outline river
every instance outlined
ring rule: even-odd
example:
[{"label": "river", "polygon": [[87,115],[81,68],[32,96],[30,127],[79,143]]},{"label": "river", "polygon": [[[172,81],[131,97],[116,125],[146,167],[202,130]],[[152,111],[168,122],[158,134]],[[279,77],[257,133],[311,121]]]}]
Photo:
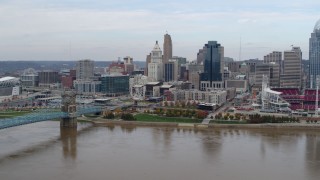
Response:
[{"label": "river", "polygon": [[104,179],[113,180],[219,180],[268,180],[272,179],[291,180],[318,180],[320,176],[320,132],[310,131],[278,130],[274,129],[254,130],[219,129],[213,130],[199,130],[168,128],[136,127],[130,126],[93,127],[87,124],[80,124],[78,129],[60,129],[59,122],[52,121],[32,124],[0,130],[0,180],[100,180]]}]

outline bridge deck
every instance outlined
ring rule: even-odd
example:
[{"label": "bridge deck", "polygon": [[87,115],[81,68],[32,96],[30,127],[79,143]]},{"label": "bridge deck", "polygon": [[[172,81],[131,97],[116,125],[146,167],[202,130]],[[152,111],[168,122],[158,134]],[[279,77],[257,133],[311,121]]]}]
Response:
[{"label": "bridge deck", "polygon": [[[58,111],[55,109],[43,109],[37,111],[33,113],[28,114],[24,116],[17,116],[19,117],[1,119],[0,122],[0,129],[10,128],[11,127],[23,125],[33,123],[50,120],[65,118],[70,116],[70,114],[66,113],[67,112]],[[78,117],[84,114],[87,114],[101,112],[101,107],[85,107],[81,108],[78,108],[76,113],[71,115],[73,116]]]}]

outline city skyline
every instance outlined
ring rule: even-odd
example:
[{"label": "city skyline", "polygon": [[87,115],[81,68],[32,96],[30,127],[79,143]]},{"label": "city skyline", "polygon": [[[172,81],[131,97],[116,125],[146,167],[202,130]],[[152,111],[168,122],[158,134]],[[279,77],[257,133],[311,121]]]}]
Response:
[{"label": "city skyline", "polygon": [[195,60],[199,49],[208,41],[218,41],[225,49],[225,56],[239,60],[240,40],[241,38],[241,60],[256,58],[262,59],[266,55],[273,51],[283,51],[291,49],[291,45],[302,47],[303,59],[309,59],[309,39],[315,24],[320,18],[320,14],[317,10],[320,2],[308,1],[272,1],[259,2],[247,0],[241,2],[230,0],[221,2],[205,0],[200,3],[189,1],[165,1],[152,2],[141,0],[99,2],[101,1],[73,0],[49,0],[44,2],[39,0],[31,0],[27,2],[20,0],[2,0],[0,4],[0,20],[1,24],[0,35],[0,60],[75,60],[88,58],[95,60],[115,60],[119,57],[131,56],[135,60],[144,61],[157,39],[161,45],[163,43],[162,38],[166,31],[171,35],[174,56],[187,57],[189,61]]}]

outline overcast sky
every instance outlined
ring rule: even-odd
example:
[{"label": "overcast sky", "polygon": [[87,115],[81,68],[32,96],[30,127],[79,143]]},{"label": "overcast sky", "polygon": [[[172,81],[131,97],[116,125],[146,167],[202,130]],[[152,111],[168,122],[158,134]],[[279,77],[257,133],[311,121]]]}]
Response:
[{"label": "overcast sky", "polygon": [[152,49],[157,39],[162,47],[163,37],[167,30],[171,36],[173,43],[173,55],[186,57],[190,60],[194,60],[198,51],[208,40],[217,40],[225,49],[225,56],[239,60],[240,36],[242,40],[242,59],[257,58],[261,59],[267,54],[275,50],[282,51],[290,49],[290,45],[300,46],[303,52],[303,58],[308,59],[308,43],[310,35],[316,22],[320,17],[320,0],[203,0],[199,1],[191,0],[159,0],[155,1],[147,0],[0,0],[0,60],[75,60],[87,58],[95,60],[115,60],[119,57],[131,56],[136,60],[145,60],[145,57]]}]

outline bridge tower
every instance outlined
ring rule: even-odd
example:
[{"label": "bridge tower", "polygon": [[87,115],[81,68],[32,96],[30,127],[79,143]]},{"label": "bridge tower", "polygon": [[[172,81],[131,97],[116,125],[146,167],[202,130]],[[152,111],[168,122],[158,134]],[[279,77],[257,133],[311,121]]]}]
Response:
[{"label": "bridge tower", "polygon": [[71,91],[65,91],[62,95],[62,104],[61,111],[67,113],[68,115],[68,116],[61,119],[60,122],[60,126],[62,127],[75,128],[77,127],[76,108],[76,93]]}]

